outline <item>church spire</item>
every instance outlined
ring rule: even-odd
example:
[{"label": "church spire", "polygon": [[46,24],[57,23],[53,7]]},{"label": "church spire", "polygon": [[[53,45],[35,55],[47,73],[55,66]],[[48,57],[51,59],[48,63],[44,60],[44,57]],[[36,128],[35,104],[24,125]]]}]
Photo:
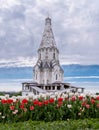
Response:
[{"label": "church spire", "polygon": [[51,18],[47,17],[45,20],[45,27],[42,38],[41,43],[39,49],[43,48],[46,47],[44,48],[51,47],[49,48],[55,47],[56,49],[56,44],[53,33],[51,25]]}]

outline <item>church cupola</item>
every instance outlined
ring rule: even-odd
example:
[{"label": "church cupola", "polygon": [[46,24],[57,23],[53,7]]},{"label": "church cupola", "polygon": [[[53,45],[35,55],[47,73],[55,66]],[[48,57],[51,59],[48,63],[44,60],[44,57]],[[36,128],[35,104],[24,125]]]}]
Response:
[{"label": "church cupola", "polygon": [[51,17],[50,19],[49,17],[45,19],[45,25],[51,25]]}]

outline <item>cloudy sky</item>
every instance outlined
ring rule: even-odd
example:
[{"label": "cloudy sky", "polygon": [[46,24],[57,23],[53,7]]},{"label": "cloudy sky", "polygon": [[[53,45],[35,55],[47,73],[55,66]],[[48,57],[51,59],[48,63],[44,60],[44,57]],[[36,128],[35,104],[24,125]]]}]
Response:
[{"label": "cloudy sky", "polygon": [[99,64],[99,9],[99,0],[0,0],[0,65],[4,65],[6,63],[10,65],[33,65],[36,63],[37,55],[37,50],[39,46],[41,41],[42,35],[44,29],[45,19],[48,15],[48,13],[52,20],[52,26],[57,46],[60,52],[60,58],[61,64]]}]

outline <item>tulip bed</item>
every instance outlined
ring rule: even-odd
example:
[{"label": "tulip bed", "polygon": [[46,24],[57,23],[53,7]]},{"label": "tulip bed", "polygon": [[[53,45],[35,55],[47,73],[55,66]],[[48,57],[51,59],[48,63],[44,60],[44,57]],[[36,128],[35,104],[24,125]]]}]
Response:
[{"label": "tulip bed", "polygon": [[2,96],[0,102],[0,122],[4,122],[2,123],[9,122],[15,122],[31,120],[36,121],[54,121],[65,120],[69,121],[71,119],[76,119],[95,118],[99,118],[99,96],[97,95],[88,95],[72,94],[68,93],[68,94],[55,93],[54,95],[49,94],[43,95],[33,96],[21,97],[23,96],[17,97],[13,97],[11,98]]}]

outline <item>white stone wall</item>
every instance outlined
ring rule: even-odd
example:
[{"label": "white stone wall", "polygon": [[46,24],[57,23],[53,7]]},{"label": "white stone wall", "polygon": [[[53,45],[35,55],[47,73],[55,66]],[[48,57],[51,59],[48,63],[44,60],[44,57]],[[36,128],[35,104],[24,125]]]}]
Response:
[{"label": "white stone wall", "polygon": [[44,49],[40,49],[38,52],[38,58],[42,60],[48,59],[49,60],[53,60],[54,58],[54,53],[55,55],[55,59],[58,60],[59,58],[59,54],[57,49],[55,48],[42,48]]},{"label": "white stone wall", "polygon": [[34,80],[38,83],[40,83],[40,71],[38,67],[39,66],[35,66],[34,71]]},{"label": "white stone wall", "polygon": [[52,75],[52,83],[58,81],[63,82],[63,74],[61,70],[60,71],[60,66],[56,65],[53,70]]},{"label": "white stone wall", "polygon": [[44,69],[43,72],[40,73],[40,83],[43,84],[51,83],[51,71],[50,73],[49,69]]},{"label": "white stone wall", "polygon": [[[60,64],[59,66],[57,61],[58,59],[58,53],[56,49],[55,53],[55,57],[56,56],[54,60],[53,61],[54,68],[51,73],[50,69],[43,69],[41,72],[37,65],[35,66],[34,71],[34,79],[37,83],[42,84],[52,83],[58,81],[63,82],[63,74],[61,70],[60,69]],[[45,50],[44,48],[42,52],[42,50],[38,52],[39,56],[41,52],[41,59],[39,59],[43,62],[47,60],[44,58],[44,56],[46,51],[46,47]],[[48,53],[48,57],[49,56],[47,61],[52,61],[53,57],[53,55],[54,49],[52,49],[51,53],[49,48],[48,50],[47,48]]]}]

